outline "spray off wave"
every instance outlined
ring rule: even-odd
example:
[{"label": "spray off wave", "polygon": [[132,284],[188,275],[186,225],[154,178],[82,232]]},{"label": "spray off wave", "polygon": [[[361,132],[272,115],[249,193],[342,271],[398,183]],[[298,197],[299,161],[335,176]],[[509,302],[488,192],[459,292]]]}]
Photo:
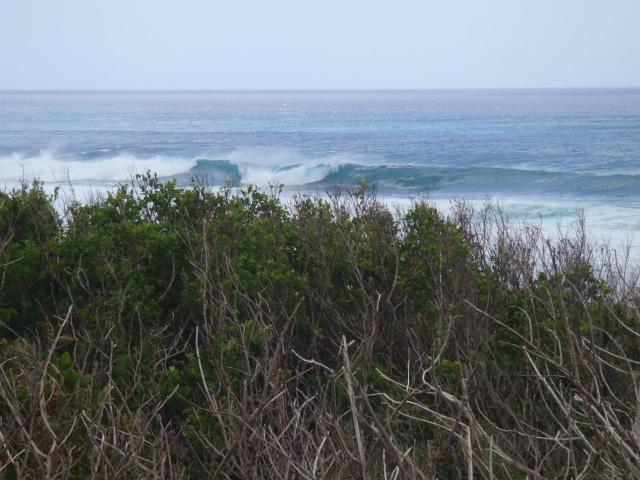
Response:
[{"label": "spray off wave", "polygon": [[[161,177],[169,177],[173,175],[180,175],[188,171],[196,165],[196,160],[190,159],[173,158],[159,155],[147,158],[141,158],[129,153],[123,153],[113,156],[103,155],[111,150],[105,149],[97,152],[84,152],[78,155],[63,154],[59,155],[51,151],[42,151],[37,155],[32,156],[16,153],[0,157],[0,181],[7,183],[16,181],[21,178],[28,179],[34,178],[53,183],[68,181],[82,183],[87,182],[110,183],[127,182],[136,174],[150,170],[156,173]],[[87,161],[76,157],[91,154],[98,158]]]}]

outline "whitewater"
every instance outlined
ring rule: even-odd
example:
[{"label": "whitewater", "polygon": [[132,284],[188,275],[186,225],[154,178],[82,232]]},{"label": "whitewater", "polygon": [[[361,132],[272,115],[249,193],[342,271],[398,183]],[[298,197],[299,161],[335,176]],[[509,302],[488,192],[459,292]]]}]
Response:
[{"label": "whitewater", "polygon": [[426,193],[440,205],[455,197],[479,202],[492,197],[513,217],[551,222],[571,218],[577,207],[585,211],[589,226],[601,234],[623,238],[640,230],[640,89],[557,90],[359,91],[189,92],[0,92],[0,183],[9,190],[23,180],[42,179],[50,190],[59,185],[83,192],[108,189],[148,170],[185,184],[194,176],[205,176],[212,186],[286,184],[286,192],[323,192],[336,185],[353,186],[364,180],[375,185],[384,198],[400,202]]}]

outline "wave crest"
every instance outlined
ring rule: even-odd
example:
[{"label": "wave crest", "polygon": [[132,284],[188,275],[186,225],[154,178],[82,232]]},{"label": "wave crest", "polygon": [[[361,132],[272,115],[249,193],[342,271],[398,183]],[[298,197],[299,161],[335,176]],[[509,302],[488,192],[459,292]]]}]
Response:
[{"label": "wave crest", "polygon": [[16,181],[22,178],[36,178],[49,182],[60,182],[64,181],[81,182],[91,181],[102,182],[117,182],[128,181],[136,174],[150,170],[156,173],[162,178],[189,172],[196,164],[196,159],[188,160],[157,155],[149,158],[141,158],[129,153],[123,153],[113,156],[103,156],[89,161],[77,159],[69,155],[59,155],[51,151],[42,151],[37,155],[31,156],[15,152],[9,155],[0,157],[0,180],[7,182]]}]

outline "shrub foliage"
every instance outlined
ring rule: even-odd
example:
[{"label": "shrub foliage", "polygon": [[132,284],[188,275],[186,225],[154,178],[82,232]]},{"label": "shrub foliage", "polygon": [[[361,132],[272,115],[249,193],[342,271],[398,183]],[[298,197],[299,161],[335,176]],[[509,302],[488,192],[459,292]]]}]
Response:
[{"label": "shrub foliage", "polygon": [[480,207],[458,200],[448,218],[421,199],[402,211],[391,211],[366,183],[352,191],[337,188],[324,196],[300,195],[281,201],[279,191],[210,189],[195,181],[187,189],[149,174],[83,204],[47,195],[39,182],[0,194],[0,475],[7,479],[162,478],[640,478],[640,367],[637,279],[619,253],[591,242],[580,217],[571,229],[546,239],[539,225],[514,227],[493,203]]}]

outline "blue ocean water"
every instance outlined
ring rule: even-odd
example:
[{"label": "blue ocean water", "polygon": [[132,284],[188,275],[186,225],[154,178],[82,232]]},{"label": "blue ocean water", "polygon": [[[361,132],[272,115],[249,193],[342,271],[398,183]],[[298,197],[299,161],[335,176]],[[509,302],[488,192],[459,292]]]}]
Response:
[{"label": "blue ocean water", "polygon": [[463,196],[473,200],[491,196],[506,204],[511,211],[529,218],[540,215],[555,219],[582,206],[593,224],[605,229],[633,232],[640,228],[640,89],[601,89],[593,90],[554,90],[243,92],[0,92],[0,182],[11,188],[21,177],[38,177],[50,184],[69,181],[76,187],[107,188],[149,168],[162,177],[186,181],[191,175],[207,173],[211,182],[220,186],[230,181],[240,185],[279,183],[304,191],[324,190],[328,185],[355,185],[363,179],[376,184],[381,194],[393,198],[407,198],[428,191],[433,198],[441,200]]}]

